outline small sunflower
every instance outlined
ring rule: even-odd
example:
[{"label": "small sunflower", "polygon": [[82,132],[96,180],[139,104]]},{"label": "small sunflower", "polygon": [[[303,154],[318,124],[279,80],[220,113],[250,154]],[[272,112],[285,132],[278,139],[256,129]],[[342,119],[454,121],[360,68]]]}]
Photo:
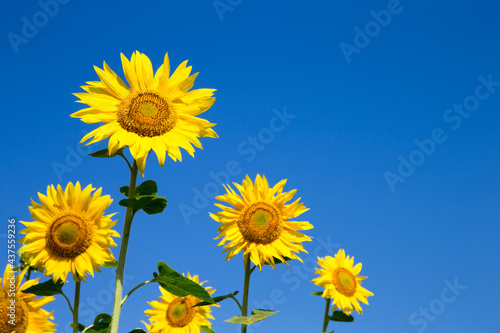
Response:
[{"label": "small sunflower", "polygon": [[104,211],[113,201],[109,195],[101,196],[102,187],[91,194],[94,189],[90,184],[82,190],[79,182],[74,186],[70,181],[64,191],[59,184],[56,189],[53,185],[47,186],[47,195],[38,194],[41,205],[32,200],[33,207],[29,207],[34,222],[22,222],[27,228],[19,232],[26,235],[18,241],[25,244],[19,250],[25,263],[30,266],[35,267],[46,275],[53,275],[54,282],[60,279],[66,281],[67,274],[71,272],[75,281],[85,280],[87,272],[94,276],[94,270],[100,272],[99,267],[110,261],[115,261],[109,246],[117,246],[112,237],[121,237],[116,231],[110,229],[118,222],[110,220],[114,214],[104,215]]},{"label": "small sunflower", "polygon": [[70,115],[87,123],[105,123],[82,138],[81,143],[93,138],[87,144],[94,143],[109,138],[108,150],[110,155],[123,147],[128,146],[132,155],[138,164],[139,170],[143,176],[147,156],[151,150],[155,151],[160,165],[164,165],[166,153],[175,161],[183,159],[179,148],[185,149],[193,158],[195,150],[192,145],[203,148],[197,137],[218,137],[212,127],[216,125],[196,116],[211,108],[215,100],[212,96],[216,89],[198,89],[189,91],[193,86],[198,73],[191,75],[191,66],[186,67],[187,60],[180,64],[171,76],[168,52],[165,56],[163,65],[154,74],[151,62],[147,56],[136,51],[129,60],[121,53],[123,69],[128,85],[104,62],[103,69],[93,66],[101,81],[86,82],[90,86],[81,86],[86,92],[74,94],[81,100],[77,101],[90,106]]},{"label": "small sunflower", "polygon": [[287,205],[297,191],[283,192],[283,188],[287,180],[282,180],[270,189],[267,179],[257,174],[254,185],[248,174],[242,184],[233,183],[240,193],[236,193],[229,185],[225,186],[227,193],[215,199],[228,203],[231,207],[216,203],[215,206],[223,210],[215,214],[209,214],[216,221],[223,224],[218,228],[220,235],[214,239],[224,237],[217,246],[224,245],[227,261],[243,250],[244,256],[250,254],[251,261],[261,269],[263,264],[267,263],[275,267],[275,260],[278,259],[284,262],[289,259],[295,259],[302,260],[295,254],[301,251],[307,252],[302,246],[302,241],[311,241],[311,238],[297,231],[312,229],[313,227],[309,222],[289,221],[308,210],[303,204],[299,202],[300,198]]},{"label": "small sunflower", "polygon": [[315,273],[321,275],[311,281],[324,289],[322,296],[326,298],[332,299],[333,309],[341,309],[344,313],[349,314],[355,309],[360,314],[364,313],[359,303],[360,302],[368,305],[367,297],[374,294],[361,286],[361,281],[367,278],[359,275],[362,267],[361,263],[354,265],[354,258],[345,255],[345,251],[341,248],[334,257],[328,256],[324,258],[318,258],[318,263],[321,269],[317,268]]},{"label": "small sunflower", "polygon": [[[177,297],[160,287],[161,295],[158,301],[149,302],[153,309],[146,310],[145,314],[150,317],[150,325],[144,323],[149,333],[200,333],[200,326],[206,326],[211,327],[211,322],[207,319],[215,319],[211,314],[211,307],[216,305],[211,305],[192,307],[202,301],[191,295],[184,297]],[[197,275],[191,276],[188,272],[187,277],[198,284],[203,285],[206,281],[200,283]],[[216,291],[210,287],[204,287],[211,296]]]},{"label": "small sunflower", "polygon": [[0,281],[2,287],[0,290],[0,333],[9,333],[13,332],[20,333],[44,333],[55,332],[56,325],[48,319],[54,319],[52,314],[41,308],[56,299],[52,296],[47,296],[35,299],[36,295],[28,293],[23,293],[22,291],[38,283],[39,279],[29,280],[22,284],[22,281],[28,269],[26,268],[16,276],[16,272],[12,270],[8,264]]}]

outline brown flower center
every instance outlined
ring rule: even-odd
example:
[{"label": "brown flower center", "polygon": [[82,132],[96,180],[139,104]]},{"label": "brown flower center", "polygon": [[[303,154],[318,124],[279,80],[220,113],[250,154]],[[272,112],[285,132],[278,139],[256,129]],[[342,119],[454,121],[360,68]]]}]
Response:
[{"label": "brown flower center", "polygon": [[[8,297],[6,295],[0,298],[0,333],[10,333],[14,332],[19,333],[25,333],[27,330],[29,322],[29,309],[24,301],[17,297]],[[4,281],[4,283],[8,283],[8,281]]]},{"label": "brown flower center", "polygon": [[117,120],[121,127],[127,131],[134,133],[142,137],[151,137],[160,136],[170,131],[176,124],[178,117],[170,102],[157,92],[149,90],[129,94],[118,106]]},{"label": "brown flower center", "polygon": [[356,291],[357,283],[352,273],[348,270],[341,267],[337,267],[334,271],[332,275],[332,281],[336,288],[338,292],[348,297],[350,297],[354,295]]},{"label": "brown flower center", "polygon": [[270,204],[263,202],[258,202],[245,209],[237,223],[238,227],[244,238],[248,241],[260,244],[268,244],[279,238],[283,228],[283,224],[280,212],[277,208]]},{"label": "brown flower center", "polygon": [[86,251],[92,242],[93,230],[89,222],[84,218],[75,213],[76,214],[66,214],[59,217],[48,227],[45,238],[48,247],[57,254],[63,257],[74,258]]},{"label": "brown flower center", "polygon": [[189,324],[192,320],[195,314],[195,310],[192,306],[191,301],[187,298],[179,297],[172,301],[169,305],[166,312],[166,318],[169,323],[171,327],[183,327]]}]

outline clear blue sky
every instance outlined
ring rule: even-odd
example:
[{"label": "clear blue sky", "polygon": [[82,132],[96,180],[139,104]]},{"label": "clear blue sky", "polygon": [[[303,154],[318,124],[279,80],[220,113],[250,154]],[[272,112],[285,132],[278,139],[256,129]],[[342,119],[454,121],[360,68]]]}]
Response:
[{"label": "clear blue sky", "polygon": [[[85,156],[78,143],[84,132],[96,128],[68,116],[82,107],[73,95],[85,81],[97,80],[93,65],[101,66],[104,60],[121,75],[120,51],[129,57],[135,49],[148,55],[156,69],[168,50],[173,67],[187,59],[199,75],[194,88],[215,88],[217,101],[203,117],[215,123],[220,139],[203,139],[204,150],[198,150],[193,160],[187,153],[182,163],[167,162],[163,169],[151,157],[146,168],[146,179],[155,179],[169,203],[165,213],[151,217],[140,212],[134,221],[127,265],[128,289],[150,277],[160,259],[179,271],[198,274],[221,294],[242,290],[243,270],[241,255],[226,263],[215,243],[218,225],[207,214],[215,211],[213,195],[222,188],[210,185],[218,175],[221,180],[229,162],[238,166],[228,180],[241,183],[245,175],[265,174],[272,184],[287,177],[286,190],[296,189],[310,211],[301,216],[316,227],[307,233],[315,239],[306,245],[305,264],[265,270],[252,276],[250,307],[274,307],[281,312],[263,322],[251,332],[320,332],[324,301],[307,295],[319,289],[312,284],[315,255],[332,255],[341,247],[363,265],[364,286],[375,294],[363,315],[355,315],[356,323],[330,325],[337,332],[500,332],[497,316],[499,288],[494,279],[498,276],[500,179],[500,38],[499,5],[491,1],[359,1],[202,1],[60,1],[58,8],[47,8],[51,15],[41,14],[43,5],[34,1],[4,3],[1,22],[2,111],[1,132],[2,215],[6,225],[1,240],[4,245],[8,216],[30,221],[29,202],[49,184],[91,183],[116,199],[108,212],[119,212],[117,230],[122,231],[124,211],[119,205],[119,187],[128,184],[128,171],[121,159],[99,160]],[[86,325],[96,313],[112,310],[110,286],[114,270],[109,268],[83,286],[81,320]],[[148,301],[158,298],[158,286],[149,285],[134,294],[124,308],[119,331],[126,332],[141,325]],[[240,328],[222,321],[238,313],[236,305],[227,300],[214,312],[216,333],[235,332]],[[65,324],[72,319],[62,298],[46,308],[54,310],[60,332],[70,332]],[[183,217],[181,208],[189,206],[198,213]],[[286,112],[288,116],[278,122],[274,118]],[[107,146],[103,143],[92,146],[93,151]],[[72,295],[72,283],[65,290]]]}]

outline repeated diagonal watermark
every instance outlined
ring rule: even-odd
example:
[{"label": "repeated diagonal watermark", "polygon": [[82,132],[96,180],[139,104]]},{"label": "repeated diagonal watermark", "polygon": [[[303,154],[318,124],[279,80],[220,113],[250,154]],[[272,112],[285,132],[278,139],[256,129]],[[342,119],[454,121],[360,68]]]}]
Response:
[{"label": "repeated diagonal watermark", "polygon": [[446,130],[441,127],[437,127],[433,129],[428,137],[421,140],[415,138],[414,143],[416,148],[404,156],[400,154],[397,158],[399,163],[395,171],[385,171],[383,175],[388,186],[391,192],[395,192],[397,183],[403,183],[415,172],[416,168],[420,166],[432,155],[436,152],[438,145],[443,143],[448,139],[450,130],[456,131],[462,126],[463,122],[479,109],[480,104],[492,96],[492,95],[500,85],[500,81],[494,81],[491,73],[485,77],[480,75],[476,78],[479,82],[474,89],[474,93],[465,97],[461,103],[454,103],[452,107],[447,109],[443,113],[442,118],[444,122],[450,128]]},{"label": "repeated diagonal watermark", "polygon": [[[373,18],[361,27],[357,25],[353,27],[354,33],[353,41],[350,43],[343,41],[339,43],[339,47],[348,64],[352,63],[352,56],[355,54],[359,55],[362,51],[368,47],[372,41],[374,39],[390,24],[395,16],[401,14],[405,7],[400,0],[389,0],[386,5],[385,9],[377,10],[371,10],[369,15]],[[408,0],[406,1],[410,2],[413,0]]]},{"label": "repeated diagonal watermark", "polygon": [[[221,194],[224,190],[223,184],[228,184],[241,174],[243,170],[241,162],[235,159],[230,159],[226,164],[224,170],[215,171],[211,170],[208,174],[211,180],[201,187],[194,187],[192,190],[193,195],[191,203],[180,203],[178,207],[185,223],[189,224],[192,216],[200,214],[201,211],[209,206],[217,195]],[[267,126],[260,129],[256,135],[250,135],[244,140],[239,143],[236,148],[237,152],[240,157],[244,157],[244,161],[249,162],[253,161],[259,153],[265,149],[275,138],[277,133],[281,132],[298,116],[287,112],[287,106],[284,106],[281,111],[274,107],[272,111],[273,116],[270,119]]]},{"label": "repeated diagonal watermark", "polygon": [[[51,166],[60,184],[63,182],[63,176],[67,173],[71,173],[83,162],[83,158],[92,152],[92,150],[97,151],[99,146],[103,144],[104,141],[100,141],[93,144],[93,149],[90,145],[88,146],[84,146],[77,142],[72,146],[68,145],[65,146],[66,155],[64,161],[55,161],[51,162]],[[84,130],[82,132],[83,136],[90,133]]]},{"label": "repeated diagonal watermark", "polygon": [[[315,270],[317,266],[317,261],[318,257],[332,256],[337,252],[340,247],[339,243],[332,242],[331,234],[324,237],[314,238],[313,242],[317,244],[309,254],[304,255],[300,255],[303,263],[297,260],[289,261],[290,267],[285,269],[281,277],[282,284],[279,287],[272,290],[267,298],[254,301],[249,304],[249,310],[254,309],[262,309],[286,311],[286,307],[282,306],[288,301],[287,295],[298,290],[304,283],[311,284],[311,280],[315,278]],[[264,321],[259,321],[247,327],[247,333],[252,333],[260,331],[255,329],[262,325]],[[236,332],[240,332],[241,328],[236,325]]]},{"label": "repeated diagonal watermark", "polygon": [[[96,316],[101,313],[106,312],[113,303],[113,299],[115,283],[115,279],[114,270],[109,270],[111,276],[108,280],[107,285],[95,293],[90,297],[88,296],[80,299],[79,312],[79,322],[86,325],[89,325],[93,323]],[[131,284],[137,277],[127,274],[124,275],[123,286],[125,287]],[[64,326],[64,333],[73,333],[73,329],[70,325],[71,321]]]},{"label": "repeated diagonal watermark", "polygon": [[222,22],[226,19],[225,18],[226,13],[229,13],[234,11],[235,7],[239,6],[243,1],[244,0],[215,0],[211,3],[220,21]]},{"label": "repeated diagonal watermark", "polygon": [[418,308],[418,310],[411,313],[408,318],[408,322],[412,329],[412,330],[401,331],[401,333],[409,333],[413,332],[422,333],[434,322],[440,317],[449,306],[456,301],[463,291],[467,289],[467,286],[459,283],[456,276],[451,283],[447,278],[443,282],[445,287],[441,289],[439,296],[433,299],[427,304]]},{"label": "repeated diagonal watermark", "polygon": [[21,23],[20,29],[16,32],[10,31],[6,36],[10,43],[14,52],[17,54],[20,50],[20,46],[28,44],[31,39],[35,38],[38,34],[39,30],[47,25],[51,18],[53,18],[59,13],[61,5],[69,4],[70,0],[40,0],[36,3],[40,9],[31,15],[24,16],[20,19]]}]

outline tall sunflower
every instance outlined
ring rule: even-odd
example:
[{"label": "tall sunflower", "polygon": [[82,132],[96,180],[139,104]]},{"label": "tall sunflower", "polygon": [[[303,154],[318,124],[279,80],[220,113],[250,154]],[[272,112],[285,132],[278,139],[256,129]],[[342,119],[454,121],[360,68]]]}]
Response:
[{"label": "tall sunflower", "polygon": [[56,189],[53,185],[47,186],[47,195],[38,194],[41,205],[32,200],[33,207],[29,207],[34,222],[22,222],[27,228],[19,232],[26,235],[18,241],[25,244],[19,249],[19,253],[24,254],[23,259],[27,265],[35,267],[46,275],[53,275],[54,282],[60,279],[66,281],[67,274],[71,272],[75,281],[79,281],[86,278],[87,272],[94,276],[94,270],[100,272],[99,267],[110,261],[115,261],[109,246],[117,246],[112,237],[120,237],[117,231],[110,229],[118,222],[110,220],[114,214],[104,215],[104,211],[113,201],[109,195],[101,196],[102,187],[91,194],[95,189],[90,185],[82,190],[79,182],[74,186],[70,181],[64,191],[59,184]]},{"label": "tall sunflower", "polygon": [[198,117],[195,117],[211,107],[215,100],[212,96],[215,89],[198,89],[189,91],[193,86],[198,73],[191,75],[191,66],[186,67],[187,60],[180,64],[171,76],[168,52],[164,58],[164,63],[154,74],[151,62],[147,56],[136,51],[129,60],[121,53],[123,69],[128,85],[104,62],[103,69],[93,66],[101,81],[87,82],[88,86],[81,86],[86,92],[74,94],[81,100],[77,101],[90,106],[70,115],[88,123],[105,123],[82,138],[81,143],[93,138],[86,144],[89,144],[109,138],[108,150],[110,155],[125,146],[129,147],[131,153],[138,164],[139,170],[143,176],[148,153],[152,150],[156,153],[160,166],[164,165],[166,153],[175,161],[183,159],[179,148],[185,149],[194,158],[194,147],[203,148],[197,137],[218,137],[212,127],[216,125]]},{"label": "tall sunflower", "polygon": [[248,174],[241,185],[233,183],[240,193],[236,193],[229,185],[225,186],[227,193],[215,198],[232,206],[232,208],[218,203],[214,205],[223,210],[215,214],[209,214],[216,221],[222,223],[217,230],[221,233],[216,239],[224,237],[217,246],[224,245],[227,261],[242,250],[245,255],[250,254],[251,261],[261,269],[263,264],[267,263],[275,267],[276,258],[284,262],[288,259],[301,259],[295,254],[301,251],[307,252],[302,246],[302,241],[311,241],[311,238],[299,232],[299,230],[306,230],[314,228],[310,223],[299,221],[289,221],[308,210],[303,204],[299,202],[300,198],[287,205],[297,191],[283,192],[283,188],[287,180],[282,180],[271,189],[266,178],[257,174],[254,185]]},{"label": "tall sunflower", "polygon": [[41,308],[56,299],[52,296],[47,296],[36,299],[36,295],[28,293],[23,293],[22,291],[38,283],[39,279],[29,280],[22,284],[22,281],[28,269],[26,268],[16,276],[16,272],[11,269],[8,264],[1,279],[0,277],[0,283],[2,287],[0,290],[0,332],[4,333],[9,333],[13,332],[20,333],[46,333],[55,332],[56,325],[48,319],[54,319],[52,314]]},{"label": "tall sunflower", "polygon": [[348,315],[355,309],[360,314],[364,313],[359,303],[360,302],[368,305],[367,297],[374,294],[361,286],[361,281],[367,278],[363,276],[359,276],[362,267],[361,263],[354,265],[354,258],[345,255],[345,251],[341,248],[334,257],[328,256],[324,258],[318,258],[318,263],[321,269],[317,268],[315,273],[321,275],[311,281],[324,289],[322,296],[326,298],[331,299],[334,306],[332,310],[340,309]]},{"label": "tall sunflower", "polygon": [[[149,333],[200,333],[200,326],[206,326],[211,327],[211,322],[207,319],[215,319],[211,314],[211,307],[216,305],[211,305],[192,307],[202,301],[191,295],[184,297],[177,297],[160,287],[161,295],[158,301],[149,302],[153,309],[146,310],[145,314],[150,317],[150,325],[144,323]],[[188,272],[187,277],[198,284],[203,285],[206,281],[200,283],[197,275],[191,276]],[[210,287],[204,287],[211,296],[216,291]]]}]

